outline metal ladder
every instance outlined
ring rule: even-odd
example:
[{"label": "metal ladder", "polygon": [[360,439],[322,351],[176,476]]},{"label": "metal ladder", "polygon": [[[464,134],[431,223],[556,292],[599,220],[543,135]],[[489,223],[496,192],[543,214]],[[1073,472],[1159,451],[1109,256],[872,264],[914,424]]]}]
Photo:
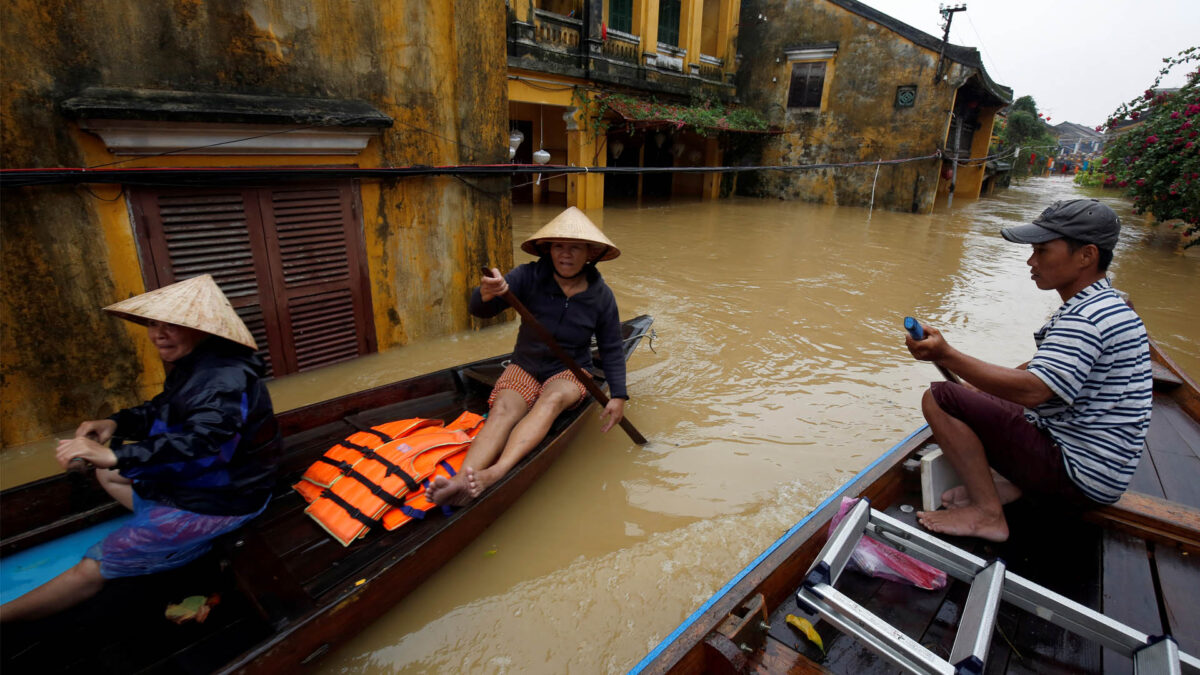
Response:
[{"label": "metal ladder", "polygon": [[[1200,673],[1200,659],[1180,651],[1172,636],[1151,637],[1008,571],[1002,559],[989,562],[878,511],[864,498],[858,502],[833,531],[796,595],[801,608],[825,619],[842,632],[847,633],[909,673],[982,674],[1000,602],[1004,600],[1052,623],[1133,659],[1135,673]],[[943,570],[955,578],[971,584],[949,659],[943,659],[833,588],[857,544],[864,534]]]}]

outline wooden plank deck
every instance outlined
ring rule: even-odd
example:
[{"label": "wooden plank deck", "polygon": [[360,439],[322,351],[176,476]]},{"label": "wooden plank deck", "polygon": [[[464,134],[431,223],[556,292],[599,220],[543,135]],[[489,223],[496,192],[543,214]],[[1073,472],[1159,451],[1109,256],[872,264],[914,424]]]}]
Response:
[{"label": "wooden plank deck", "polygon": [[[1150,635],[1172,634],[1183,651],[1200,656],[1200,606],[1194,600],[1200,583],[1200,557],[1171,544],[1147,540],[1035,509],[1022,500],[1006,508],[1014,536],[1002,545],[951,537],[950,541],[986,559],[1002,557],[1012,571]],[[1003,603],[989,652],[986,673],[1132,673],[1132,660]],[[942,657],[948,657],[969,587],[955,580],[944,590],[933,592],[871,578],[848,570],[837,584],[841,591]],[[757,672],[779,672],[780,664],[799,663],[801,654],[833,673],[898,673],[893,665],[798,607],[794,595],[774,609],[770,617],[769,644],[760,661],[751,663]],[[1130,489],[1200,509],[1200,427],[1169,399],[1157,394],[1147,448]],[[824,656],[784,620],[789,613],[807,618],[815,623],[827,649]],[[905,483],[905,497],[896,503],[920,507],[920,483],[915,474]],[[887,514],[914,525],[916,514],[904,514],[894,505]]]}]

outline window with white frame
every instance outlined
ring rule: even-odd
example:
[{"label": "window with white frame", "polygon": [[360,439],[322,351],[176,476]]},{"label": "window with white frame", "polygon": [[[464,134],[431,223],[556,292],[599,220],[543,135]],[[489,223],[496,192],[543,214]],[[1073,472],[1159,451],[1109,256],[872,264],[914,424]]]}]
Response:
[{"label": "window with white frame", "polygon": [[785,50],[790,72],[790,80],[787,98],[787,109],[820,109],[826,82],[829,72],[829,65],[837,51],[837,44],[825,44],[821,45],[795,47]]}]

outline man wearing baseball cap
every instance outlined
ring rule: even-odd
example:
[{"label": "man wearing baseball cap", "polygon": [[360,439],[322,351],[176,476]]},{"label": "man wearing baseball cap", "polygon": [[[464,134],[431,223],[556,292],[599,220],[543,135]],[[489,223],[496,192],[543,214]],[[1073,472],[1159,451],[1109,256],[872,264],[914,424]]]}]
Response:
[{"label": "man wearing baseball cap", "polygon": [[1031,276],[1039,289],[1056,291],[1064,303],[1034,336],[1037,349],[1031,361],[1014,368],[991,364],[965,354],[949,345],[938,330],[925,325],[925,340],[906,339],[913,357],[935,363],[959,375],[965,383],[935,382],[922,398],[923,412],[935,437],[964,484],[942,494],[943,510],[918,513],[919,521],[931,531],[1005,541],[1009,533],[1002,506],[1024,495],[1079,507],[1115,503],[1129,484],[1139,461],[1150,421],[1152,380],[1148,340],[1141,318],[1116,293],[1105,275],[1120,233],[1120,220],[1110,208],[1094,199],[1056,201],[1031,223],[1002,229],[1001,234],[1008,241],[1032,245]]}]

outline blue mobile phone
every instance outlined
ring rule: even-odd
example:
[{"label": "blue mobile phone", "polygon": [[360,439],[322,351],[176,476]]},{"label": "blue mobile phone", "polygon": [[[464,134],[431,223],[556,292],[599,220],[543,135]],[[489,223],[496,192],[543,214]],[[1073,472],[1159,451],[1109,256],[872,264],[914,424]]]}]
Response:
[{"label": "blue mobile phone", "polygon": [[925,336],[922,326],[919,321],[912,317],[905,317],[904,322],[905,329],[912,338],[918,341],[923,340]]}]

